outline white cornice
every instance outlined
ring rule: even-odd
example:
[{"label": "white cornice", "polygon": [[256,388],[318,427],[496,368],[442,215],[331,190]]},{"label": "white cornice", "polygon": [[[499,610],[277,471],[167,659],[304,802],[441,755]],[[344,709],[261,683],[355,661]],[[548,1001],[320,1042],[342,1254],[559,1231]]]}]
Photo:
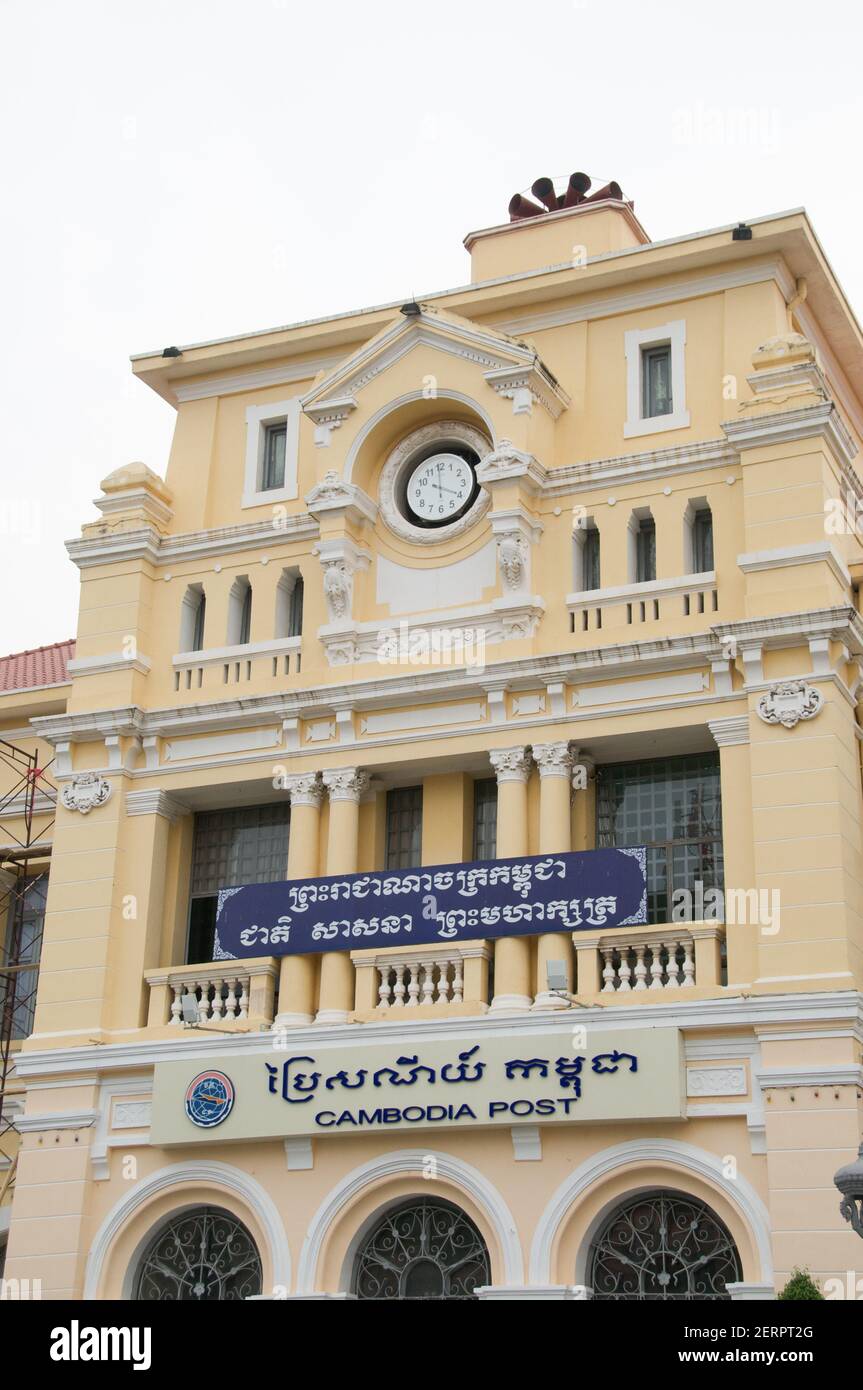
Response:
[{"label": "white cornice", "polygon": [[125,671],[133,671],[146,675],[152,668],[152,661],[141,652],[133,656],[128,656],[121,652],[110,652],[98,656],[74,658],[68,661],[67,668],[70,677],[87,676]]},{"label": "white cornice", "polygon": [[672,578],[634,583],[568,594],[565,601],[571,612],[584,607],[596,607],[604,605],[675,597],[694,591],[712,588],[716,582],[715,571],[711,571]]},{"label": "white cornice", "polygon": [[[503,1035],[525,1037],[559,1030],[562,1037],[570,1035],[574,1020],[585,1024],[595,1034],[649,1026],[678,1027],[688,1033],[705,1033],[726,1027],[732,1029],[845,1021],[860,1025],[863,997],[855,990],[746,996],[730,991],[726,996],[690,1001],[677,998],[646,1007],[637,1002],[496,1018],[492,1014],[438,1020],[400,1021],[398,1027],[386,1022],[298,1026],[290,1029],[291,1045],[298,1050],[334,1043],[387,1042],[404,1049],[424,1041],[445,1041],[448,1034],[475,1039]],[[38,1035],[31,1036],[27,1050],[16,1053],[16,1075],[23,1083],[43,1077],[101,1073],[148,1067],[169,1059],[204,1060],[223,1049],[236,1053],[263,1054],[272,1050],[272,1034],[266,1031],[208,1038],[154,1039],[144,1036],[137,1040],[93,1046],[65,1046],[37,1051]]]},{"label": "white cornice", "polygon": [[319,524],[307,511],[280,518],[277,525],[272,520],[163,537],[151,527],[103,536],[85,536],[68,541],[65,546],[73,562],[81,569],[142,558],[159,567],[222,555],[271,548],[285,543],[316,540],[319,535]]},{"label": "white cornice", "polygon": [[745,574],[785,567],[823,562],[827,563],[838,582],[846,589],[851,589],[851,577],[843,560],[833,545],[827,539],[798,545],[742,554],[737,557],[737,565]]},{"label": "white cornice", "polygon": [[204,379],[191,379],[184,384],[179,382],[174,385],[174,394],[178,403],[234,394],[246,393],[290,383],[312,380],[322,371],[331,371],[341,359],[340,355],[331,356],[294,360],[271,368],[248,372],[228,374]]},{"label": "white cornice", "polygon": [[793,410],[753,415],[724,422],[722,427],[728,439],[739,451],[781,443],[820,437],[825,438],[840,463],[850,469],[857,452],[857,447],[832,400]]}]

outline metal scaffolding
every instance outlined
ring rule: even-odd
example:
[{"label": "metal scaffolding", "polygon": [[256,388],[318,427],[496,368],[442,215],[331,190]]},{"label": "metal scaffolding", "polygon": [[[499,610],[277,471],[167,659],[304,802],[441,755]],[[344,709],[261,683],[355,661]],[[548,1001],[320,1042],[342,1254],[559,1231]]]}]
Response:
[{"label": "metal scaffolding", "polygon": [[37,750],[31,753],[0,738],[0,776],[11,774],[11,786],[0,795],[0,1159],[10,1159],[9,1165],[0,1171],[0,1204],[14,1183],[18,1146],[9,1141],[16,1128],[9,1104],[14,1060],[13,1043],[29,1032],[35,1005],[44,913],[37,908],[47,889],[52,837],[58,790],[46,775],[54,759],[41,767]]}]

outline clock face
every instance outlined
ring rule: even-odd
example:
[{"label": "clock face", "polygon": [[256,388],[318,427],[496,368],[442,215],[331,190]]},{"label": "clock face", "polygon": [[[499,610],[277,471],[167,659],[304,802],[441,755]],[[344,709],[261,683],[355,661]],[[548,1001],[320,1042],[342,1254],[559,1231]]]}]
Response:
[{"label": "clock face", "polygon": [[406,502],[412,519],[425,526],[441,526],[453,521],[464,513],[475,498],[478,488],[473,468],[466,458],[453,452],[441,452],[424,459],[415,468],[407,481]]}]

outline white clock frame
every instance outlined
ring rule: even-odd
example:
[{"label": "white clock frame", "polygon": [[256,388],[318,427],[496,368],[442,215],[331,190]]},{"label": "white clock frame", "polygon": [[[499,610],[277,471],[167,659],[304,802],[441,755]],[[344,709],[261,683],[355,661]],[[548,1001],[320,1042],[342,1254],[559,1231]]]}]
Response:
[{"label": "white clock frame", "polygon": [[406,476],[416,465],[416,455],[431,444],[440,443],[443,452],[447,443],[466,445],[476,452],[480,460],[493,448],[485,434],[462,421],[435,421],[413,431],[399,442],[388,456],[382,470],[379,485],[380,515],[390,530],[402,538],[428,545],[457,536],[476,523],[490,506],[491,497],[481,486],[474,501],[465,513],[452,522],[430,527],[414,524],[405,513],[400,501],[406,482]]}]

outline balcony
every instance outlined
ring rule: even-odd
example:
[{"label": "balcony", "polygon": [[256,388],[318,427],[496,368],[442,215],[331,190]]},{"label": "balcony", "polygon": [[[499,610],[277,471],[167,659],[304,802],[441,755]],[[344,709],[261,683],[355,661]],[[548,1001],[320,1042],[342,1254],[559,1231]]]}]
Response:
[{"label": "balcony", "polygon": [[481,941],[443,948],[393,948],[385,952],[357,951],[350,953],[356,972],[356,996],[355,1021],[362,1022],[376,1020],[395,1023],[423,1018],[473,1016],[486,1012],[489,1006],[489,965],[493,955],[492,943]]},{"label": "balcony", "polygon": [[182,1011],[183,996],[195,996],[200,1022],[211,1026],[218,1023],[227,1031],[255,1031],[271,1026],[274,1016],[274,999],[280,963],[273,958],[257,958],[236,962],[214,962],[210,964],[174,966],[144,973],[149,990],[148,1029],[180,1030],[183,1026]]},{"label": "balcony", "polygon": [[279,690],[286,678],[297,677],[301,671],[301,636],[270,641],[181,653],[173,657],[175,693],[203,691],[213,695],[228,688],[252,684],[259,690],[270,685]]},{"label": "balcony", "polygon": [[620,641],[625,631],[628,636],[650,634],[653,629],[664,636],[669,628],[696,618],[709,623],[718,611],[718,596],[715,571],[569,594],[566,601],[570,617],[570,631],[577,638],[590,634],[593,641],[598,631],[615,633]]},{"label": "balcony", "polygon": [[670,994],[685,989],[688,998],[715,993],[722,985],[722,947],[724,939],[724,926],[716,921],[646,928],[621,928],[605,933],[576,933],[573,937],[577,960],[577,996],[580,1002],[646,1004],[668,999]]}]

